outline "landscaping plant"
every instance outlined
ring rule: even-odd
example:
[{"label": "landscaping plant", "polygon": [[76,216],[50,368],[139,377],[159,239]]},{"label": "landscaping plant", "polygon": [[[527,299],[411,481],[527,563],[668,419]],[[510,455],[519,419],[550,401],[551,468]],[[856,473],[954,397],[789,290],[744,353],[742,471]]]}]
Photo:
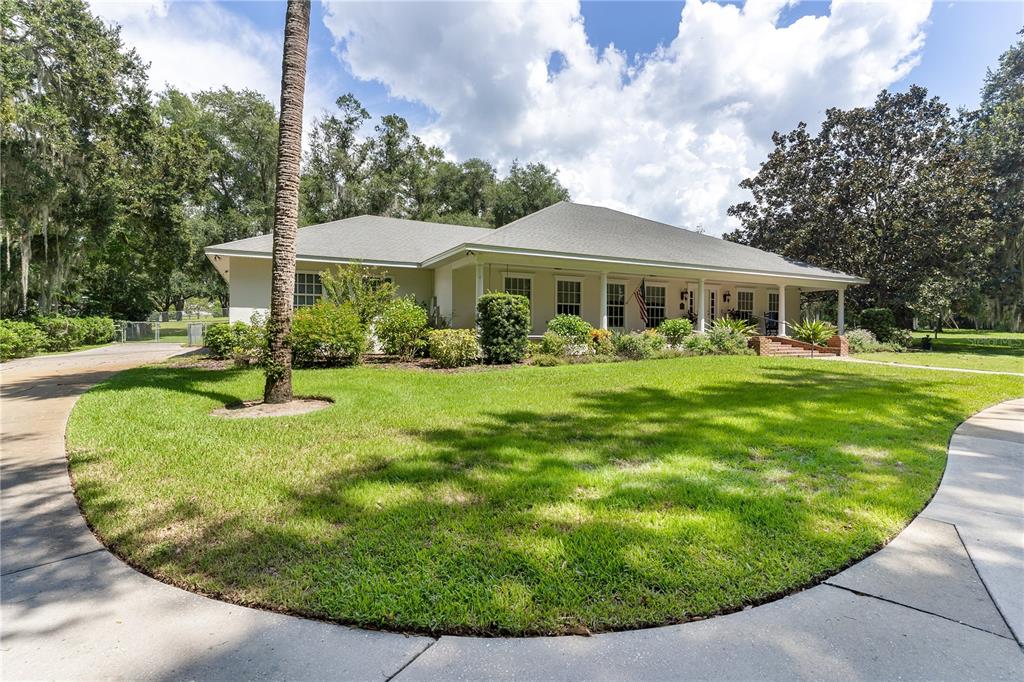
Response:
[{"label": "landscaping plant", "polygon": [[569,354],[570,341],[567,337],[550,330],[543,334],[538,349],[539,354],[551,356],[561,357]]},{"label": "landscaping plant", "polygon": [[15,358],[32,356],[45,348],[46,338],[44,333],[37,327],[29,322],[5,319],[0,319],[0,362]]},{"label": "landscaping plant", "polygon": [[547,330],[563,337],[571,344],[586,344],[590,339],[590,333],[593,328],[590,324],[577,315],[573,315],[562,314],[556,316],[549,321]]},{"label": "landscaping plant", "polygon": [[855,354],[875,351],[879,349],[880,345],[875,336],[869,329],[858,329],[849,330],[846,335],[849,352]]},{"label": "landscaping plant", "polygon": [[528,335],[531,327],[529,299],[524,296],[504,293],[489,293],[480,298],[477,305],[477,321],[480,332],[479,341],[485,363],[498,364],[519,362],[526,356]]},{"label": "landscaping plant", "polygon": [[426,346],[426,334],[428,323],[427,312],[411,298],[397,298],[389,303],[373,324],[374,333],[380,342],[385,353],[398,356],[404,360],[410,360]]},{"label": "landscaping plant", "polygon": [[357,313],[363,325],[367,327],[382,314],[391,301],[396,298],[397,287],[388,277],[387,272],[371,268],[360,263],[353,263],[339,267],[333,271],[320,272],[320,277],[325,299],[337,304],[350,303]]},{"label": "landscaping plant", "polygon": [[463,329],[440,329],[430,331],[428,335],[429,351],[430,356],[441,368],[452,368],[470,365],[476,362],[480,353],[475,330]]},{"label": "landscaping plant", "polygon": [[590,330],[590,345],[596,355],[607,356],[614,355],[615,351],[613,340],[613,334],[610,330],[604,329],[595,329]]},{"label": "landscaping plant", "polygon": [[290,340],[295,364],[299,366],[335,366],[359,364],[367,347],[367,332],[352,304],[337,304],[326,301],[319,301],[315,305],[301,308],[296,312],[293,320]]},{"label": "landscaping plant", "polygon": [[798,340],[820,346],[824,346],[830,338],[836,335],[837,330],[835,326],[828,322],[818,319],[805,319],[792,325],[792,336]]},{"label": "landscaping plant", "polygon": [[859,326],[871,332],[875,337],[878,342],[883,343],[889,341],[894,330],[898,329],[893,312],[887,308],[866,308],[859,313]]},{"label": "landscaping plant", "polygon": [[711,326],[711,330],[716,328],[723,329],[727,328],[745,337],[750,337],[757,334],[757,326],[751,322],[740,318],[734,318],[726,316],[716,319]]},{"label": "landscaping plant", "polygon": [[667,339],[668,343],[673,346],[677,346],[681,344],[686,337],[690,336],[693,332],[693,324],[688,318],[672,318],[662,321],[658,328],[658,332]]}]

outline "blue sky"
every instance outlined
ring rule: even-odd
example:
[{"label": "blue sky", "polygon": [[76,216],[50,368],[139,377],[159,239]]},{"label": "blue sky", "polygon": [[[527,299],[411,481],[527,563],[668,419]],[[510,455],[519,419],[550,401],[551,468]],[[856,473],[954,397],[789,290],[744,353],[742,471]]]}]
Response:
[{"label": "blue sky", "polygon": [[[954,107],[976,107],[986,68],[993,66],[1024,24],[1024,2],[936,2],[905,0],[883,3],[754,1],[748,2],[565,2],[528,3],[313,3],[307,90],[307,122],[331,105],[336,96],[352,91],[375,116],[396,112],[406,117],[416,132],[457,159],[480,156],[504,168],[514,159],[539,160],[557,168],[576,200],[607,205],[680,225],[701,225],[714,235],[732,227],[725,209],[746,197],[736,185],[766,156],[772,130],[792,128],[802,119],[816,126],[827,107],[867,105],[882,87],[901,90],[916,82]],[[130,3],[90,0],[96,13],[123,26],[123,38],[151,63],[151,86],[158,91],[165,82],[191,91],[223,85],[259,90],[277,102],[284,3],[142,0]]]}]

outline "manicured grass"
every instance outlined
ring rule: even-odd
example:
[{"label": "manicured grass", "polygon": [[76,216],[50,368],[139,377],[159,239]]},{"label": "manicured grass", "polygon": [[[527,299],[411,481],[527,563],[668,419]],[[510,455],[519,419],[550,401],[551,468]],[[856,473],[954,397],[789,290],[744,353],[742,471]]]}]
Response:
[{"label": "manicured grass", "polygon": [[924,330],[913,331],[913,336],[917,339],[928,337],[933,339],[933,343],[939,346],[956,346],[1007,347],[1019,349],[1024,349],[1024,333],[987,330],[961,329],[946,329],[939,333],[936,339],[934,333]]},{"label": "manicured grass", "polygon": [[948,436],[960,421],[985,406],[1023,394],[1020,379],[782,358],[714,357],[453,373],[372,368],[296,372],[297,394],[330,396],[336,404],[319,413],[268,420],[226,420],[209,415],[215,407],[261,394],[262,377],[257,371],[147,368],[122,373],[83,396],[70,419],[68,440],[71,468],[86,515],[102,538],[134,564],[175,583],[234,600],[363,625],[439,633],[550,633],[625,628],[679,621],[763,601],[832,573],[894,536],[930,498],[943,471]]},{"label": "manicured grass", "polygon": [[883,352],[857,354],[855,358],[882,362],[894,362],[918,365],[1024,373],[1024,350],[1016,350],[1008,348],[952,347],[936,348],[931,351],[917,351],[901,353]]}]

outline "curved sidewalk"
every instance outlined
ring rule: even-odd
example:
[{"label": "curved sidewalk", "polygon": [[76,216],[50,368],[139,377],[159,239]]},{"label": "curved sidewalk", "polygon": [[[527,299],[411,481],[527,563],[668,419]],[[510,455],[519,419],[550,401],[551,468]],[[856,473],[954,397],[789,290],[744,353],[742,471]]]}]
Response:
[{"label": "curved sidewalk", "polygon": [[142,344],[18,361],[0,366],[0,480],[0,669],[4,678],[313,679],[664,679],[668,678],[849,679],[1019,679],[1024,672],[1024,655],[1014,636],[1024,635],[1024,400],[1010,401],[975,415],[958,428],[950,444],[949,463],[938,493],[926,510],[886,548],[824,583],[781,600],[734,614],[682,625],[592,636],[518,639],[407,636],[354,629],[221,603],[160,583],[133,570],[104,549],[86,528],[69,487],[63,441],[64,424],[77,396],[116,370],[169,357],[181,348]]}]

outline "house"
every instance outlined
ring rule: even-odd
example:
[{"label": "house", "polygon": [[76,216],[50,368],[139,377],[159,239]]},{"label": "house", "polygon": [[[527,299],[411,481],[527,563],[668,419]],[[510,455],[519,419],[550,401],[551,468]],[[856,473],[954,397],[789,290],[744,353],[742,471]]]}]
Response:
[{"label": "house", "polygon": [[[596,327],[621,330],[655,327],[665,318],[690,316],[701,330],[713,319],[727,315],[757,320],[763,333],[786,335],[786,325],[799,317],[800,291],[838,291],[838,325],[842,334],[844,289],[867,281],[862,278],[793,261],[772,253],[602,207],[560,202],[495,230],[364,215],[300,229],[297,238],[295,306],[312,305],[322,294],[319,272],[358,260],[395,282],[400,294],[411,295],[443,316],[454,327],[473,327],[477,299],[487,291],[505,291],[525,295],[531,300],[533,335],[543,334],[551,317],[562,313],[579,315]],[[229,285],[231,321],[247,321],[254,312],[267,312],[270,298],[272,235],[265,235],[207,247],[206,254]],[[646,317],[642,313],[637,292],[643,283]]]}]

